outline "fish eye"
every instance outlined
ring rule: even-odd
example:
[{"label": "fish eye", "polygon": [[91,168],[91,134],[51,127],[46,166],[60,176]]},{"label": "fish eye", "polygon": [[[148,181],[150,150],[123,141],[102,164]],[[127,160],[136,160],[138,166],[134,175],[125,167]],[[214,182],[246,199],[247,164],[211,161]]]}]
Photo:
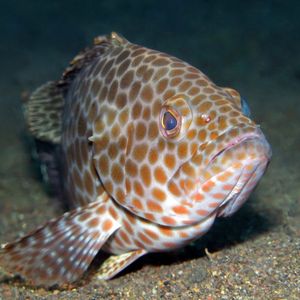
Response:
[{"label": "fish eye", "polygon": [[242,112],[246,117],[250,117],[251,115],[251,111],[248,104],[247,100],[243,97],[241,97],[241,106]]},{"label": "fish eye", "polygon": [[181,125],[181,118],[179,114],[174,108],[170,107],[164,107],[161,112],[160,120],[160,126],[162,134],[167,138],[174,137],[178,135],[180,131]]},{"label": "fish eye", "polygon": [[168,111],[164,113],[163,119],[162,123],[164,128],[169,131],[170,130],[174,129],[177,125],[177,122],[176,117],[170,112]]}]

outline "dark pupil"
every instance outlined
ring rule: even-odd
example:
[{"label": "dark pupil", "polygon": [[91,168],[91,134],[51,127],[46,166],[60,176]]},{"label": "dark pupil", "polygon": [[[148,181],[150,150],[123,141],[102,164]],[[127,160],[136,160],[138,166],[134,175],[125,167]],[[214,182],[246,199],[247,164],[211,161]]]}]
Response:
[{"label": "dark pupil", "polygon": [[165,127],[166,130],[170,130],[174,129],[177,125],[177,121],[175,117],[169,112],[166,112],[164,115],[163,119],[163,123]]}]

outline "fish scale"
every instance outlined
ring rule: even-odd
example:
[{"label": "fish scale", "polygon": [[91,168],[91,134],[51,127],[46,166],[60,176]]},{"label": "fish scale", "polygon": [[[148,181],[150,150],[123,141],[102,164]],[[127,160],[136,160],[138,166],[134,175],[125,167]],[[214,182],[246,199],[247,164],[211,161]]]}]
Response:
[{"label": "fish scale", "polygon": [[[209,230],[217,216],[230,216],[245,202],[263,174],[271,157],[270,147],[259,127],[249,117],[249,108],[238,92],[230,88],[219,87],[200,71],[179,59],[163,53],[133,44],[114,32],[109,35],[97,37],[92,47],[84,50],[73,59],[60,80],[46,83],[33,92],[25,106],[25,115],[30,133],[39,144],[55,146],[56,150],[52,158],[58,168],[63,187],[62,199],[69,204],[71,211],[51,221],[17,241],[3,245],[0,254],[0,266],[12,273],[19,274],[33,284],[49,286],[73,282],[80,278],[98,252],[102,250],[111,254],[98,271],[98,279],[110,279],[141,256],[150,252],[167,251],[181,247],[200,237]],[[42,148],[38,153],[43,164]],[[49,177],[56,173],[49,171]]]}]

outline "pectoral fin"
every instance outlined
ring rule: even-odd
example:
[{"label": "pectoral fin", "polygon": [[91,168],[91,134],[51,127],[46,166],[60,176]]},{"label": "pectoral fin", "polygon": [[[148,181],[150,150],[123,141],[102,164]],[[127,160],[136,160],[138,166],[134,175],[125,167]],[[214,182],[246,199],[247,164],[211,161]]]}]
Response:
[{"label": "pectoral fin", "polygon": [[0,251],[0,266],[10,273],[18,274],[35,285],[40,285],[51,286],[57,284],[59,285],[75,281],[82,276],[93,259],[106,241],[120,226],[108,213],[108,204],[96,201],[86,206],[67,213],[60,217],[50,221],[40,228],[15,242],[3,245]]}]

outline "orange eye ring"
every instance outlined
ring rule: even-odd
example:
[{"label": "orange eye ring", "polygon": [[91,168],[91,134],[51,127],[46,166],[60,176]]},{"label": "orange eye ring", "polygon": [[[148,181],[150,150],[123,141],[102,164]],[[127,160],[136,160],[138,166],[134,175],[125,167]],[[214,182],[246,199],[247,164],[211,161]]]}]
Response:
[{"label": "orange eye ring", "polygon": [[160,129],[164,137],[169,138],[173,138],[177,136],[180,132],[182,122],[181,115],[172,107],[168,106],[164,106],[161,111],[160,116]]}]

